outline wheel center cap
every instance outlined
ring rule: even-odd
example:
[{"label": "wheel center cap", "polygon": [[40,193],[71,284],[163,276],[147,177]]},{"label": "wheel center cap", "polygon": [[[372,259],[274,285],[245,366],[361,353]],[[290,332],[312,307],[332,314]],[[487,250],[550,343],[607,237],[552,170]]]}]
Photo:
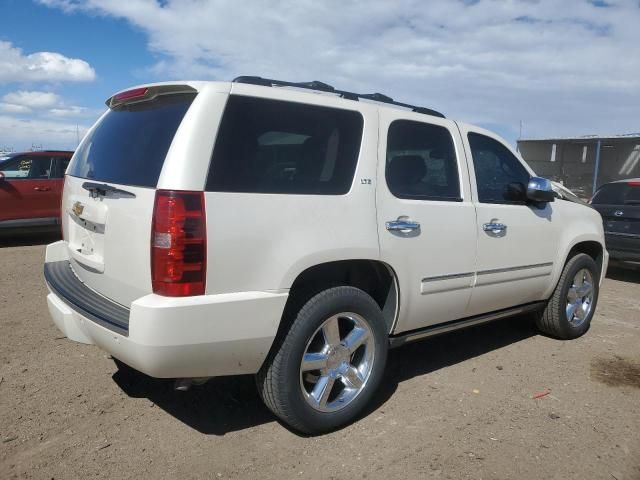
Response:
[{"label": "wheel center cap", "polygon": [[330,348],[327,355],[327,368],[332,370],[337,368],[349,359],[349,352],[343,345],[337,345]]}]

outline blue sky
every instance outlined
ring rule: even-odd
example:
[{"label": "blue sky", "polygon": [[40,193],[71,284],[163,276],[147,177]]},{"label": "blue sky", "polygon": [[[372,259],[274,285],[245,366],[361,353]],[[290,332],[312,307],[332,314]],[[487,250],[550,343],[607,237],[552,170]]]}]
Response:
[{"label": "blue sky", "polygon": [[75,148],[77,128],[81,135],[104,109],[104,100],[117,90],[145,82],[178,79],[229,79],[244,73],[294,80],[318,79],[345,89],[364,92],[380,91],[399,100],[436,108],[453,118],[486,126],[514,143],[521,119],[526,137],[640,132],[640,42],[636,39],[640,16],[639,0],[430,0],[376,0],[272,0],[268,1],[191,0],[0,0],[0,146],[23,150],[34,144],[49,148]]}]

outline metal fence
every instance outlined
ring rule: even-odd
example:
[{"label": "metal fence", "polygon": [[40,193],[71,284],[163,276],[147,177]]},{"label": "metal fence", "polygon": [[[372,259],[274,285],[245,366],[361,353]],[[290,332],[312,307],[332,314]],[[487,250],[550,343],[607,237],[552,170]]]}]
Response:
[{"label": "metal fence", "polygon": [[606,137],[585,137],[558,139],[524,139],[518,141],[518,149],[524,159],[538,175],[560,182],[583,198],[589,198],[600,185],[612,181],[640,177],[640,134]]}]

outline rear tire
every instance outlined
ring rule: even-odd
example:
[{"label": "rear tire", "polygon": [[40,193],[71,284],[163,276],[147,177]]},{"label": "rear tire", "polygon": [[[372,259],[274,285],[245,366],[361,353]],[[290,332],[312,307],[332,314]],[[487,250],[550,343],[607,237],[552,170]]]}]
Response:
[{"label": "rear tire", "polygon": [[342,286],[324,290],[307,301],[297,313],[289,329],[277,338],[269,356],[256,378],[259,393],[267,407],[281,420],[294,429],[307,434],[317,434],[333,430],[353,421],[363,410],[380,384],[386,362],[388,346],[388,333],[382,313],[376,302],[362,290],[352,287]]},{"label": "rear tire", "polygon": [[586,254],[579,253],[569,259],[566,263],[557,285],[544,310],[536,315],[536,324],[541,331],[551,336],[561,339],[573,339],[581,336],[588,330],[596,308],[599,291],[599,274],[597,266],[593,258]]}]

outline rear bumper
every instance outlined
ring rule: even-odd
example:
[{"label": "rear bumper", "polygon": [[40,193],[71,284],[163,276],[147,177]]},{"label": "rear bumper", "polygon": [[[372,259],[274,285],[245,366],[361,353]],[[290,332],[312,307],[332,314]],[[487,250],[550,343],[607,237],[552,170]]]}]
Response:
[{"label": "rear bumper", "polygon": [[[115,328],[108,322],[100,322],[97,318],[106,315],[94,301],[88,306],[79,304],[78,298],[64,291],[49,277],[47,281],[50,292],[47,299],[50,314],[57,327],[70,339],[84,343],[95,344],[130,366],[151,376],[160,378],[201,377],[256,373],[264,362],[275,337],[288,293],[248,292],[193,297],[173,298],[150,294],[135,300],[129,310],[127,330]],[[66,243],[61,241],[47,246],[46,263],[65,261]],[[95,295],[100,295],[83,286]]]}]

